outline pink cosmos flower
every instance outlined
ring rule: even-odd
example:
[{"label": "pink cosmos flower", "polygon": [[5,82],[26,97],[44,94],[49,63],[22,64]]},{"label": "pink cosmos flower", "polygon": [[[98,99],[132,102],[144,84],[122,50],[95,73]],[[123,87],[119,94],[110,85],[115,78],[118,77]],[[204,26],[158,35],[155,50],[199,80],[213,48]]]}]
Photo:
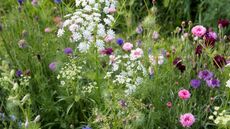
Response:
[{"label": "pink cosmos flower", "polygon": [[134,45],[128,42],[124,44],[122,48],[124,49],[122,50],[128,51],[132,50],[133,46]]},{"label": "pink cosmos flower", "polygon": [[183,127],[189,127],[193,125],[195,121],[195,117],[190,113],[187,113],[180,116],[180,122]]},{"label": "pink cosmos flower", "polygon": [[135,60],[141,57],[142,57],[143,53],[143,50],[139,48],[135,49],[137,50],[131,50],[131,54],[130,57],[131,55],[131,60]]},{"label": "pink cosmos flower", "polygon": [[182,99],[185,100],[189,99],[191,95],[189,91],[185,89],[183,89],[178,92],[178,96]]},{"label": "pink cosmos flower", "polygon": [[201,25],[198,25],[192,28],[192,33],[193,35],[198,37],[202,37],[206,32],[207,31],[205,27]]}]

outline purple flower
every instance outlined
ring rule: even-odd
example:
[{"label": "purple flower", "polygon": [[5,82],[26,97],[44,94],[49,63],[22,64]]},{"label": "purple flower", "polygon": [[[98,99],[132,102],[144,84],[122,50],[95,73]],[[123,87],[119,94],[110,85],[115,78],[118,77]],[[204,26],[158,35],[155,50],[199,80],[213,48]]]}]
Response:
[{"label": "purple flower", "polygon": [[202,54],[203,47],[201,47],[203,46],[199,44],[196,48],[195,50],[195,54],[199,56]]},{"label": "purple flower", "polygon": [[113,51],[113,49],[111,48],[107,48],[100,51],[100,53],[104,55],[112,55]]},{"label": "purple flower", "polygon": [[137,48],[138,47],[141,47],[142,43],[141,39],[140,41],[139,39],[136,43]]},{"label": "purple flower", "polygon": [[229,23],[230,23],[229,20],[225,19],[219,19],[218,22],[218,26],[222,28],[228,27]]},{"label": "purple flower", "polygon": [[121,107],[126,107],[127,105],[128,104],[124,101],[126,100],[120,100],[119,103]]},{"label": "purple flower", "polygon": [[58,4],[62,2],[62,0],[54,0],[55,3]]},{"label": "purple flower", "polygon": [[208,31],[205,35],[205,42],[206,46],[209,46],[214,47],[215,43],[217,39],[217,34],[215,32],[211,31],[209,33]]},{"label": "purple flower", "polygon": [[83,126],[82,129],[93,129],[88,126]]},{"label": "purple flower", "polygon": [[213,79],[206,80],[206,82],[208,86],[209,87],[213,88],[221,86],[220,85],[220,81],[217,79],[211,78]]},{"label": "purple flower", "polygon": [[53,62],[49,64],[49,69],[53,71],[57,70],[56,69],[56,62]]},{"label": "purple flower", "polygon": [[16,72],[16,76],[18,77],[22,77],[20,76],[24,73],[20,70],[17,70]]},{"label": "purple flower", "polygon": [[64,51],[65,54],[69,55],[73,53],[73,52],[72,48],[65,48]]},{"label": "purple flower", "polygon": [[143,29],[141,25],[140,25],[136,28],[136,32],[139,34],[141,34],[143,31]]},{"label": "purple flower", "polygon": [[227,63],[225,58],[223,57],[225,56],[217,55],[216,55],[213,60],[214,65],[218,68],[220,68],[224,67]]},{"label": "purple flower", "polygon": [[24,0],[18,0],[18,2],[21,6],[23,4]]},{"label": "purple flower", "polygon": [[118,38],[116,41],[118,45],[121,45],[119,46],[123,45],[124,42],[122,38]]},{"label": "purple flower", "polygon": [[204,71],[200,71],[198,74],[199,79],[209,80],[210,79],[213,77],[213,73],[208,70],[202,70]]},{"label": "purple flower", "polygon": [[195,88],[195,89],[199,87],[201,83],[201,81],[197,79],[193,79],[190,81],[190,85],[194,88]]}]

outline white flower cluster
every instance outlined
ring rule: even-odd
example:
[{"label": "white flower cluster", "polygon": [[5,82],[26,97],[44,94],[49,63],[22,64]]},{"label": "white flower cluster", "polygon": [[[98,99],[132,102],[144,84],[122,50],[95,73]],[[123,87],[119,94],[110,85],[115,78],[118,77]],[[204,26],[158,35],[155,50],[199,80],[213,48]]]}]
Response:
[{"label": "white flower cluster", "polygon": [[62,87],[63,86],[67,83],[65,82],[73,81],[77,79],[81,79],[82,78],[79,74],[81,73],[82,68],[81,66],[77,66],[75,61],[73,60],[72,59],[70,63],[67,63],[63,66],[65,67],[62,67],[57,77],[57,79],[59,79],[61,83]]},{"label": "white flower cluster", "polygon": [[110,65],[112,66],[112,70],[108,72],[104,78],[115,78],[113,81],[114,84],[123,85],[127,86],[125,91],[126,95],[129,95],[136,91],[137,86],[139,86],[143,81],[143,77],[147,75],[147,72],[145,68],[142,63],[138,60],[132,60],[131,55],[129,56],[127,55],[114,57],[116,56],[112,55],[110,57]]},{"label": "white flower cluster", "polygon": [[219,107],[214,107],[215,111],[214,110],[213,115],[209,116],[210,121],[211,120],[213,120],[214,123],[221,126],[228,127],[229,127],[230,123],[230,116],[228,111],[224,110],[220,112],[219,111]]},{"label": "white flower cluster", "polygon": [[88,86],[84,86],[83,88],[83,92],[86,93],[91,93],[94,88],[98,89],[97,88],[99,87],[96,87],[97,83],[95,82],[90,82],[89,84],[88,82]]},{"label": "white flower cluster", "polygon": [[152,65],[158,65],[156,64],[161,65],[164,63],[164,56],[162,55],[157,56],[149,55],[149,60]]},{"label": "white flower cluster", "polygon": [[91,45],[92,45],[96,46],[99,50],[104,48],[105,44],[105,42],[109,42],[113,40],[115,37],[115,32],[111,29],[112,24],[115,20],[113,16],[111,15],[110,10],[115,8],[117,1],[115,0],[98,0],[100,1],[92,0],[76,0],[76,5],[78,9],[73,14],[69,14],[65,17],[69,18],[64,22],[62,26],[58,31],[57,37],[58,36],[59,37],[63,35],[65,31],[65,28],[68,27],[68,29],[71,33],[70,41],[78,43],[78,48],[80,52],[87,52]]}]

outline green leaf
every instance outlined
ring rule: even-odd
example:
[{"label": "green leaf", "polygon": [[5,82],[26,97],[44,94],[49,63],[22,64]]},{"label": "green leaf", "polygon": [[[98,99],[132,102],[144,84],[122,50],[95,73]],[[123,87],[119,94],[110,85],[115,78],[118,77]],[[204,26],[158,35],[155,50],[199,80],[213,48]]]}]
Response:
[{"label": "green leaf", "polygon": [[73,106],[75,102],[74,102],[68,106],[67,111],[67,115]]},{"label": "green leaf", "polygon": [[170,2],[170,0],[164,0],[163,3],[164,7],[168,7]]}]

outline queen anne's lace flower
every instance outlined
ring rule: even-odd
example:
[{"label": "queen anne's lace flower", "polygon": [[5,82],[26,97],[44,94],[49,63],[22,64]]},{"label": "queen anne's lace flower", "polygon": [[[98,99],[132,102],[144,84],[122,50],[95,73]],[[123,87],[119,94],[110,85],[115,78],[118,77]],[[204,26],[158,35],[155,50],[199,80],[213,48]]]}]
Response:
[{"label": "queen anne's lace flower", "polygon": [[73,14],[69,14],[64,17],[68,18],[62,25],[62,26],[58,31],[57,36],[60,37],[65,33],[66,28],[71,32],[70,41],[78,43],[78,47],[77,47],[80,52],[87,52],[91,45],[92,45],[96,46],[99,50],[104,49],[105,45],[105,42],[109,42],[113,40],[115,37],[115,33],[111,28],[112,25],[115,20],[113,16],[109,13],[111,9],[111,8],[115,9],[117,1],[115,0],[98,0],[100,1],[92,0],[76,0],[76,5],[77,9],[76,10]]}]

